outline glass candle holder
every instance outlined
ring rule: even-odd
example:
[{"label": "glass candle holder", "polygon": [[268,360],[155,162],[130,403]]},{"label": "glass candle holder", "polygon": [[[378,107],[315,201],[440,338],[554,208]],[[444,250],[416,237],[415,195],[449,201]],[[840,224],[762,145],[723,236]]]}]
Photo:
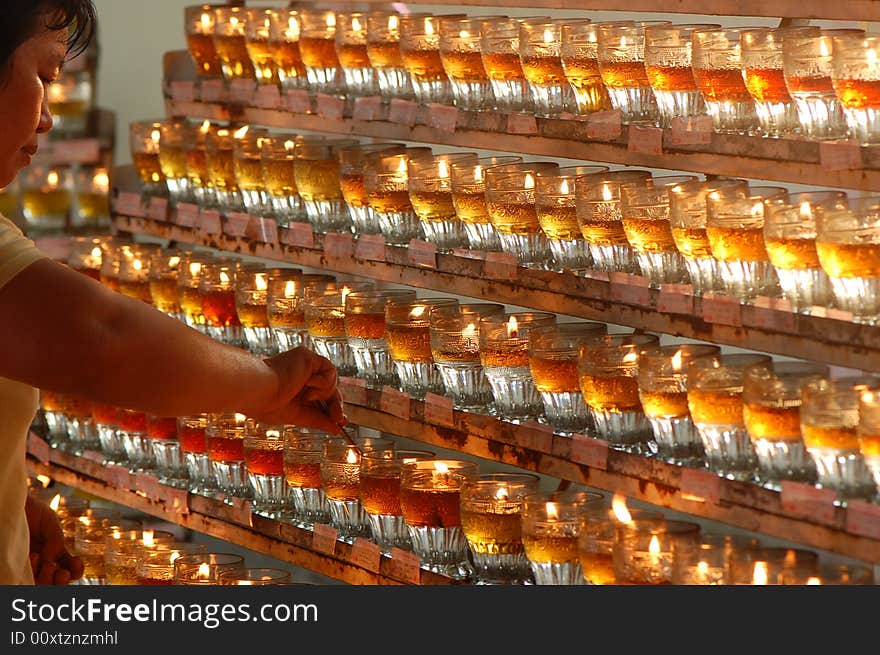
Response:
[{"label": "glass candle holder", "polygon": [[758,540],[748,537],[726,534],[702,533],[697,541],[680,542],[674,552],[673,573],[672,583],[679,585],[724,585],[733,584],[732,572],[733,558],[744,549],[752,549],[759,546]]},{"label": "glass candle holder", "polygon": [[659,344],[659,338],[653,334],[638,335],[609,335],[593,339],[579,345],[578,367],[581,389],[596,426],[597,435],[615,448],[643,455],[650,455],[656,452],[657,446],[654,441],[651,425],[645,415],[640,401],[637,375],[639,354],[642,349]]},{"label": "glass candle holder", "polygon": [[816,246],[817,233],[815,216],[820,206],[828,206],[831,211],[843,210],[848,206],[846,193],[834,191],[817,191],[794,193],[767,198],[764,203],[764,240],[769,258],[775,269],[783,295],[791,304],[794,311],[809,313],[812,306],[828,306],[832,296],[830,280],[821,267]]},{"label": "glass candle holder", "polygon": [[408,153],[415,154],[431,150],[407,148],[405,152],[401,153],[395,151],[370,153],[364,156],[364,185],[369,206],[374,211],[381,233],[389,245],[408,246],[412,239],[421,239],[424,235],[421,222],[413,210],[408,191]]},{"label": "glass candle holder", "polygon": [[238,319],[241,324],[248,350],[255,354],[263,356],[270,356],[278,353],[278,346],[275,339],[275,335],[270,325],[267,307],[270,272],[261,268],[244,268],[236,275],[235,298],[235,306]]},{"label": "glass candle holder", "polygon": [[95,82],[95,72],[87,69],[80,71],[66,71],[47,89],[47,96],[49,107],[49,111],[53,118],[53,135],[63,138],[81,138],[86,136],[90,117],[92,113]]},{"label": "glass candle holder", "polygon": [[441,17],[426,13],[411,13],[400,16],[399,34],[399,45],[404,65],[411,78],[416,100],[424,106],[431,103],[452,104],[453,100],[451,85],[440,56],[440,28],[439,21]]},{"label": "glass candle holder", "polygon": [[543,269],[547,267],[552,253],[537,216],[535,190],[537,173],[550,173],[558,171],[558,165],[551,162],[532,162],[527,163],[493,166],[484,170],[487,209],[491,220],[497,232],[504,252],[516,255],[519,265],[529,268]]},{"label": "glass candle holder", "polygon": [[785,82],[782,44],[784,36],[784,28],[749,28],[741,31],[741,57],[746,87],[755,103],[755,109],[761,134],[770,137],[778,137],[793,133],[798,129],[797,111]]},{"label": "glass candle holder", "polygon": [[213,471],[213,466],[207,452],[207,434],[208,414],[200,414],[197,415],[178,417],[178,439],[187,471],[189,483],[189,489],[191,493],[209,496],[217,490],[216,482]]},{"label": "glass candle holder", "polygon": [[242,197],[243,204],[247,212],[256,216],[271,216],[271,209],[263,179],[262,158],[262,151],[263,141],[270,136],[267,130],[246,125],[233,133],[233,169],[237,186]]},{"label": "glass candle holder", "polygon": [[282,518],[299,527],[311,529],[314,523],[329,523],[330,513],[321,477],[321,465],[325,441],[330,437],[326,433],[306,428],[288,426],[284,428],[283,465],[291,501],[291,512]]},{"label": "glass candle holder", "polygon": [[164,248],[150,254],[149,273],[149,288],[152,304],[159,310],[174,318],[181,320],[182,316],[178,293],[178,274],[183,254],[181,250]]},{"label": "glass candle holder", "polygon": [[122,440],[123,446],[130,471],[134,473],[153,470],[155,463],[154,456],[148,434],[147,425],[147,416],[145,412],[120,407],[118,414],[118,432]]},{"label": "glass candle holder", "polygon": [[519,19],[519,54],[523,72],[528,83],[536,117],[557,118],[565,111],[576,111],[576,102],[573,91],[566,78],[561,59],[561,29],[562,21],[555,21],[545,17]]},{"label": "glass candle holder", "polygon": [[800,428],[801,389],[805,384],[829,378],[829,367],[820,364],[801,362],[774,362],[756,364],[746,367],[743,372],[743,417],[758,458],[760,479],[769,488],[779,488],[779,483],[786,479],[810,483],[815,482],[817,474],[815,465],[805,447]]},{"label": "glass candle holder", "polygon": [[323,93],[333,95],[341,93],[343,82],[342,71],[335,45],[335,38],[337,19],[335,11],[304,7],[298,9],[299,13],[301,29],[299,40],[299,49],[306,72],[310,94]]},{"label": "glass candle holder", "polygon": [[66,417],[63,410],[63,395],[56,392],[40,389],[40,411],[44,418],[47,426],[50,445],[54,447],[63,449],[67,447],[67,434]]},{"label": "glass candle holder", "polygon": [[71,192],[72,178],[69,169],[58,167],[52,168],[37,164],[22,172],[21,187],[22,212],[26,222],[28,234],[33,236],[62,234],[68,223],[72,203]]},{"label": "glass candle holder", "polygon": [[459,109],[467,111],[490,111],[496,106],[491,83],[484,67],[480,51],[481,47],[481,25],[485,18],[446,16],[439,19],[439,49],[442,65],[450,82],[454,103]]},{"label": "glass candle holder", "polygon": [[533,380],[543,402],[545,418],[558,434],[568,435],[579,433],[592,433],[595,429],[593,421],[581,391],[578,373],[578,351],[580,343],[588,338],[607,334],[607,327],[604,323],[576,322],[538,328],[530,332],[529,363]]},{"label": "glass candle holder", "polygon": [[596,165],[594,166],[572,166],[541,172],[536,175],[535,203],[538,220],[550,246],[553,267],[560,271],[568,270],[577,273],[590,268],[592,262],[588,242],[584,239],[577,219],[575,190],[576,180],[584,176],[597,175],[608,172],[609,167]]},{"label": "glass candle holder", "polygon": [[359,486],[359,496],[362,507],[368,516],[372,538],[380,547],[385,554],[390,554],[393,547],[411,550],[412,546],[400,501],[400,487],[401,469],[405,463],[433,459],[436,453],[430,451],[414,450],[398,450],[390,455],[386,450],[364,452],[360,459]]},{"label": "glass candle holder", "polygon": [[187,184],[192,196],[191,200],[201,206],[208,208],[214,208],[218,206],[218,201],[211,177],[208,172],[207,165],[206,150],[207,134],[213,130],[219,129],[213,127],[209,120],[205,120],[200,126],[185,124],[186,139],[183,144]]},{"label": "glass candle holder", "polygon": [[282,569],[262,567],[260,568],[246,568],[242,571],[226,571],[221,573],[218,578],[218,583],[222,585],[247,586],[286,585],[291,584],[291,572]]},{"label": "glass candle holder", "polygon": [[224,501],[231,504],[233,497],[246,498],[252,497],[244,455],[244,440],[247,432],[249,420],[242,414],[209,414],[205,430],[208,459],[210,458],[216,486],[225,496]]},{"label": "glass candle holder", "polygon": [[64,394],[62,407],[65,415],[65,422],[67,433],[68,449],[79,455],[88,450],[95,450],[100,447],[100,443],[95,425],[92,416],[92,401],[77,395]]},{"label": "glass candle holder", "polygon": [[787,192],[783,187],[751,187],[739,180],[719,181],[715,188],[706,195],[707,210],[707,234],[713,256],[718,262],[719,283],[724,293],[736,297],[742,302],[748,302],[760,295],[771,296],[778,295],[779,283],[764,242],[764,200],[776,196],[785,196]]},{"label": "glass candle holder", "polygon": [[716,24],[668,24],[647,26],[644,30],[645,46],[645,64],[647,76],[658,106],[661,127],[670,127],[673,119],[706,115],[707,107],[697,86],[692,69],[692,37],[694,29],[707,28],[721,28]]},{"label": "glass candle holder", "polygon": [[527,473],[485,473],[474,480],[465,482],[460,490],[460,507],[462,528],[468,545],[475,571],[475,583],[480,585],[495,584],[524,584],[532,581],[531,568],[525,554],[522,537],[522,514],[525,497],[538,491],[539,476]]},{"label": "glass candle holder", "polygon": [[370,64],[367,49],[367,14],[360,12],[336,12],[337,23],[335,35],[335,44],[337,56],[339,60],[343,75],[343,88],[347,97],[354,97],[375,95],[377,91],[377,85],[374,71]]},{"label": "glass candle holder", "polygon": [[184,8],[186,41],[188,51],[194,62],[199,78],[219,78],[222,74],[221,62],[216,50],[213,37],[216,18],[213,5],[204,4],[188,6]]},{"label": "glass candle holder", "polygon": [[693,549],[699,540],[700,526],[694,523],[662,519],[658,520],[647,519],[625,524],[620,524],[616,527],[613,548],[613,562],[617,584],[663,585],[673,583],[674,564],[677,552]]},{"label": "glass candle holder", "polygon": [[414,552],[420,557],[423,568],[458,579],[469,578],[471,571],[467,560],[468,544],[462,528],[460,504],[461,487],[466,483],[475,480],[479,473],[477,463],[469,461],[442,459],[431,459],[404,463],[401,469],[400,494],[401,509],[408,529]]},{"label": "glass candle holder", "polygon": [[268,46],[276,68],[281,88],[285,91],[300,89],[307,89],[308,85],[307,71],[303,62],[299,44],[301,33],[301,19],[298,11],[294,9],[277,9],[270,12],[270,25]]},{"label": "glass candle holder", "polygon": [[634,272],[636,264],[634,253],[629,245],[623,225],[621,202],[622,187],[627,186],[645,187],[651,183],[651,171],[627,169],[579,178],[575,180],[576,214],[583,236],[588,243],[593,268],[600,271],[613,272]]},{"label": "glass candle holder", "polygon": [[[110,226],[109,185],[109,177],[107,169],[103,167],[82,167],[73,175],[73,185],[76,203],[71,218],[71,226],[89,231],[107,231]],[[0,201],[0,209],[2,209],[2,201]]]},{"label": "glass candle holder", "polygon": [[191,252],[182,254],[178,269],[177,288],[179,301],[184,322],[190,327],[206,333],[207,329],[205,318],[202,309],[202,300],[199,291],[199,286],[203,267],[215,259],[210,253],[202,252]]},{"label": "glass candle holder", "polygon": [[309,346],[303,300],[305,285],[300,271],[293,269],[288,270],[278,269],[267,274],[266,279],[266,290],[263,295],[266,300],[266,325],[265,344],[275,352],[284,352],[300,346]]},{"label": "glass candle holder", "polygon": [[823,380],[806,383],[802,388],[803,403],[800,412],[801,432],[804,444],[816,467],[819,484],[826,488],[836,490],[839,500],[843,502],[852,498],[870,500],[877,495],[877,486],[861,452],[857,430],[859,422],[859,402],[862,394],[880,389],[880,378],[868,376],[855,377],[849,376],[832,380]]},{"label": "glass candle holder", "polygon": [[148,194],[163,196],[167,194],[166,181],[159,162],[162,121],[132,121],[129,126],[130,148],[133,161],[140,177],[143,191]]},{"label": "glass candle holder", "polygon": [[343,147],[338,150],[340,180],[343,197],[347,206],[355,234],[381,234],[378,218],[375,211],[370,207],[364,182],[364,175],[365,157],[369,154],[383,152],[387,154],[404,154],[405,146],[401,143],[377,143],[373,144],[357,143]]},{"label": "glass candle holder", "polygon": [[482,20],[480,26],[480,53],[484,69],[491,85],[495,102],[495,110],[504,113],[532,112],[533,107],[530,97],[529,85],[526,80],[519,54],[520,37],[519,32],[519,19],[493,16]]},{"label": "glass candle holder", "polygon": [[358,377],[365,379],[369,385],[379,388],[384,385],[398,386],[399,380],[391,359],[386,338],[385,311],[386,303],[393,298],[399,302],[415,300],[415,290],[393,290],[352,292],[346,296],[344,307],[345,314],[344,321],[346,335],[357,366]]},{"label": "glass candle holder", "polygon": [[223,214],[245,210],[244,201],[235,176],[234,157],[233,149],[235,141],[232,130],[225,128],[207,131],[205,139],[205,151],[206,171],[217,206]]},{"label": "glass candle holder", "polygon": [[857,431],[859,450],[873,477],[875,485],[880,489],[880,394],[873,390],[866,390],[859,395],[858,420]]},{"label": "glass candle holder", "polygon": [[338,531],[338,538],[352,544],[357,537],[371,538],[370,522],[361,502],[359,494],[361,459],[366,452],[390,458],[394,455],[394,440],[385,437],[371,438],[358,437],[353,444],[345,438],[328,438],[324,443],[320,467],[321,481],[330,511],[331,523]]},{"label": "glass candle holder", "polygon": [[105,558],[106,550],[106,538],[115,526],[118,529],[136,529],[140,527],[139,522],[133,521],[123,522],[116,511],[107,509],[99,509],[91,508],[77,518],[73,525],[74,539],[74,552],[82,559],[83,573],[79,585],[107,585]]},{"label": "glass candle holder", "polygon": [[443,381],[446,395],[453,399],[455,409],[485,413],[493,398],[491,389],[483,370],[480,358],[479,323],[483,316],[503,314],[504,305],[485,303],[432,308],[429,318],[430,341],[433,359]]},{"label": "glass candle holder", "polygon": [[598,55],[598,62],[603,82],[608,90],[612,106],[621,112],[621,121],[625,124],[657,125],[660,121],[659,108],[647,75],[645,59],[645,29],[652,25],[669,25],[669,21],[619,21],[601,23],[597,25]]},{"label": "glass candle holder", "polygon": [[805,585],[810,578],[817,577],[820,572],[818,555],[814,552],[802,549],[757,546],[742,549],[733,554],[731,566],[731,584],[760,585]]},{"label": "glass candle holder", "polygon": [[697,181],[695,176],[681,175],[657,177],[650,180],[644,185],[622,185],[621,190],[621,205],[622,223],[627,240],[634,253],[641,274],[649,279],[650,285],[656,288],[666,284],[686,283],[689,279],[684,261],[676,247],[671,228],[669,190],[681,184]]},{"label": "glass candle holder", "polygon": [[129,246],[125,246],[120,250],[119,287],[122,294],[133,299],[139,300],[152,306],[152,297],[149,284],[152,256],[162,250],[157,244],[133,244]]},{"label": "glass candle holder", "polygon": [[295,164],[294,152],[297,136],[289,134],[263,136],[261,142],[260,162],[262,183],[267,203],[266,209],[269,214],[273,215],[280,226],[286,226],[293,222],[303,222],[307,221],[305,208],[298,191],[294,174]]},{"label": "glass candle holder", "polygon": [[856,33],[840,33],[832,36],[832,81],[836,94],[842,105],[846,116],[850,134],[863,145],[880,144],[880,101],[874,91],[880,79],[880,66],[877,62],[877,55],[880,41],[877,37]]},{"label": "glass candle holder", "polygon": [[742,29],[702,28],[694,31],[692,35],[693,50],[692,55],[692,66],[695,80],[706,102],[709,114],[713,120],[714,132],[733,134],[752,134],[758,126],[755,105],[747,89],[742,71],[743,67],[740,42]]},{"label": "glass candle holder", "polygon": [[611,110],[612,106],[609,95],[602,79],[598,61],[598,46],[597,25],[588,20],[573,20],[562,23],[560,36],[561,42],[560,55],[565,76],[574,92],[579,114],[584,115],[599,111]]},{"label": "glass candle holder", "polygon": [[248,53],[246,42],[246,24],[247,20],[244,7],[238,6],[218,6],[214,8],[215,20],[213,36],[215,49],[221,63],[221,70],[224,78],[228,83],[237,80],[254,80],[256,74]]},{"label": "glass candle holder", "polygon": [[283,466],[284,444],[283,428],[256,423],[251,425],[244,440],[244,460],[253,497],[252,512],[271,518],[279,518],[289,513],[290,498],[289,489]]},{"label": "glass candle holder", "polygon": [[486,201],[485,171],[488,167],[522,163],[522,156],[503,156],[501,157],[469,158],[452,163],[450,173],[453,204],[458,218],[462,223],[471,249],[483,251],[499,251],[501,246],[497,231],[491,220]]},{"label": "glass candle holder", "polygon": [[176,417],[163,417],[147,414],[147,428],[148,440],[155,463],[155,470],[160,483],[169,486],[179,488],[188,488],[188,474],[178,438],[177,426],[178,422]]},{"label": "glass candle holder", "polygon": [[100,281],[100,272],[102,260],[102,250],[101,246],[102,242],[100,238],[92,237],[72,237],[70,240],[70,252],[66,260],[66,264],[71,268],[90,277],[96,281]]},{"label": "glass candle holder", "polygon": [[578,512],[578,538],[577,547],[584,583],[595,585],[607,585],[616,584],[616,576],[613,564],[613,552],[615,533],[619,524],[650,520],[659,521],[664,517],[660,512],[627,508],[624,499],[616,495],[610,509],[605,502],[590,502]]},{"label": "glass candle holder", "polygon": [[400,29],[401,15],[395,11],[371,11],[366,17],[367,31],[367,53],[370,64],[374,71],[380,94],[384,103],[389,103],[392,98],[413,99],[415,95],[411,77],[405,66],[400,44]]},{"label": "glass candle holder", "polygon": [[[832,39],[835,34],[847,34],[845,30],[825,30],[813,25],[786,29],[782,34],[783,52],[783,70],[786,86],[796,107],[801,132],[805,137],[817,140],[840,139],[848,138],[849,129],[843,107],[835,91],[832,79]],[[863,30],[850,30],[850,34],[865,35]]]},{"label": "glass candle holder", "polygon": [[[119,431],[119,411],[116,406],[103,403],[92,402],[92,420],[100,445],[100,452],[106,457],[106,462],[121,465],[127,465],[127,457],[123,439]],[[41,406],[44,404],[41,399]]]},{"label": "glass candle holder", "polygon": [[201,299],[202,313],[204,317],[208,335],[227,344],[245,349],[247,345],[243,328],[237,314],[235,300],[236,276],[238,272],[238,263],[234,260],[225,259],[204,263],[200,274],[198,288]]},{"label": "glass candle holder", "polygon": [[843,310],[852,312],[854,321],[874,325],[880,317],[880,267],[877,256],[880,245],[880,223],[878,217],[880,210],[880,197],[874,196],[848,199],[848,208],[816,206],[817,230],[816,246],[821,266],[830,279],[836,306]]},{"label": "glass candle holder", "polygon": [[171,532],[149,529],[143,529],[125,530],[117,527],[110,530],[105,539],[105,576],[108,585],[138,585],[137,570],[138,559],[143,551],[174,543],[174,536]]},{"label": "glass candle holder", "polygon": [[316,232],[323,234],[330,232],[351,232],[351,223],[342,193],[339,171],[338,152],[340,148],[349,146],[357,142],[351,139],[317,139],[305,138],[296,142],[294,152],[295,160],[294,175],[298,192],[303,202],[308,219]]},{"label": "glass candle holder", "polygon": [[700,467],[704,466],[704,452],[701,439],[694,428],[687,403],[687,389],[688,385],[687,368],[690,362],[705,358],[717,361],[721,348],[713,345],[685,344],[664,346],[647,346],[638,355],[638,378],[639,394],[642,407],[651,424],[657,446],[657,456],[673,464]]},{"label": "glass candle holder", "polygon": [[480,357],[484,372],[491,387],[498,415],[505,420],[517,423],[524,420],[540,418],[543,414],[543,402],[533,380],[529,362],[529,343],[531,332],[536,329],[554,325],[556,318],[554,314],[534,312],[522,312],[487,315],[480,318],[479,328]]},{"label": "glass candle holder", "polygon": [[770,356],[754,354],[732,354],[692,360],[688,365],[687,403],[691,418],[702,442],[708,469],[731,480],[754,481],[757,473],[757,458],[743,418],[743,372],[745,367],[757,364],[770,364]]},{"label": "glass candle holder", "polygon": [[245,569],[244,558],[239,555],[228,553],[196,553],[182,555],[174,560],[173,585],[215,585],[219,583],[220,575],[227,572],[236,572],[243,573]]},{"label": "glass candle holder", "polygon": [[313,298],[305,304],[304,313],[309,342],[314,350],[331,361],[337,369],[338,374],[344,376],[352,376],[357,374],[357,368],[355,358],[349,346],[344,324],[345,312],[345,297],[349,294],[341,292],[321,297]]},{"label": "glass candle holder", "polygon": [[587,508],[604,502],[601,494],[569,490],[561,492],[538,492],[527,495],[522,499],[521,525],[524,550],[537,585],[580,585],[585,583],[578,554],[579,514]]},{"label": "glass candle holder", "polygon": [[456,248],[464,247],[469,242],[462,222],[457,216],[452,198],[451,183],[451,165],[474,158],[475,153],[453,153],[449,154],[431,154],[427,156],[409,156],[408,161],[408,192],[415,214],[419,217],[426,240],[435,244],[440,252],[450,252]]},{"label": "glass candle holder", "polygon": [[255,72],[256,81],[259,85],[280,86],[278,68],[269,45],[273,10],[265,7],[250,7],[245,9],[245,25],[246,49]]},{"label": "glass candle holder", "polygon": [[435,307],[453,308],[458,306],[458,301],[452,298],[425,298],[414,300],[407,298],[392,298],[388,299],[385,308],[385,327],[388,350],[400,381],[400,390],[420,400],[429,392],[442,395],[445,391],[442,377],[434,364],[430,340],[429,316]]}]

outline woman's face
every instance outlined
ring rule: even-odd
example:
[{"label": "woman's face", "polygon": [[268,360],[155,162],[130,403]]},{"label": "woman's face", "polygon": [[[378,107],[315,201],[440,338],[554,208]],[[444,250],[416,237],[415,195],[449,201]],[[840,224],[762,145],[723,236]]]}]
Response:
[{"label": "woman's face", "polygon": [[0,189],[11,183],[20,169],[29,165],[38,148],[38,134],[49,132],[53,123],[48,107],[47,87],[59,77],[61,66],[66,56],[66,34],[65,30],[51,31],[43,28],[37,35],[26,41],[15,50],[4,84],[0,82],[0,161]]}]

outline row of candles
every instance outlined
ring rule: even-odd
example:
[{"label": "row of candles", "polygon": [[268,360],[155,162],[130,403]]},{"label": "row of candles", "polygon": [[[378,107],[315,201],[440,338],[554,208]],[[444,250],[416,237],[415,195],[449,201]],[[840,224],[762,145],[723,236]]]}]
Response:
[{"label": "row of candles", "polygon": [[880,312],[880,197],[850,198],[845,191],[790,192],[781,186],[758,186],[737,178],[698,179],[695,175],[654,176],[647,170],[590,165],[562,167],[552,162],[524,162],[520,156],[480,157],[474,151],[435,155],[430,148],[290,134],[272,135],[249,125],[235,130],[204,123],[201,127],[182,121],[132,123],[132,150],[147,192],[169,193],[175,202],[196,201],[199,205],[277,218],[279,224],[307,220],[316,232],[350,232],[382,235],[388,244],[408,245],[411,239],[425,239],[444,252],[464,247],[513,254],[521,266],[585,274],[590,271],[640,273],[654,286],[690,283],[696,295],[719,292],[749,303],[759,296],[783,296],[796,312],[810,312],[813,307],[836,307],[852,314],[855,321],[874,323]]},{"label": "row of candles", "polygon": [[249,80],[259,84],[353,97],[379,95],[387,102],[393,98],[416,99],[422,104],[442,103],[473,111],[523,112],[553,118],[617,109],[624,124],[671,125],[674,119],[710,116],[714,132],[776,137],[794,134],[818,140],[853,137],[865,145],[880,141],[880,127],[874,115],[880,100],[874,89],[880,76],[880,40],[859,29],[823,29],[819,27],[731,28],[716,24],[675,24],[663,20],[594,22],[588,18],[554,19],[544,16],[521,18],[373,11],[364,13],[295,6],[291,9],[249,8],[204,5],[185,8],[187,46],[202,79]]},{"label": "row of candles", "polygon": [[[391,438],[359,438],[353,443],[284,425],[273,432],[241,418],[212,416],[205,419],[209,441],[243,428],[255,511],[309,529],[325,521],[337,529],[337,538],[352,544],[358,537],[374,541],[386,555],[395,547],[416,553],[423,568],[478,584],[578,585],[583,584],[874,584],[871,566],[820,560],[818,553],[798,548],[769,547],[756,538],[704,531],[698,524],[666,518],[660,511],[629,509],[623,496],[615,495],[611,503],[601,494],[589,491],[540,491],[538,477],[528,473],[481,473],[473,461],[437,459],[431,451],[399,451]],[[206,552],[203,546],[176,542],[171,533],[147,529],[108,510],[88,509],[87,502],[56,496],[53,502],[75,551],[84,559],[86,584],[288,584],[289,573],[272,569],[245,569],[241,556]]]},{"label": "row of candles", "polygon": [[[297,269],[267,269],[261,264],[244,264],[205,253],[170,250],[147,244],[124,244],[83,238],[75,240],[70,264],[222,341],[265,355],[305,344],[329,359],[343,376],[357,376],[376,389],[388,385],[421,400],[430,392],[451,398],[458,409],[493,414],[507,421],[541,420],[560,434],[589,434],[606,440],[614,447],[682,465],[704,467],[731,479],[758,481],[775,489],[783,479],[816,482],[838,491],[841,498],[875,498],[880,477],[880,385],[872,375],[832,380],[828,367],[815,363],[775,361],[764,354],[723,354],[719,346],[704,344],[660,345],[658,336],[646,334],[608,334],[607,324],[591,322],[559,323],[554,313],[505,312],[503,305],[488,303],[463,304],[453,298],[418,298],[412,289],[377,290],[371,281],[335,281],[331,275],[304,274]],[[121,437],[131,431],[160,437],[156,457],[165,458],[162,433],[176,430],[175,419],[157,419],[154,426],[142,413],[120,413],[114,408],[65,406],[49,395],[42,401],[58,434],[67,434],[76,444],[104,442],[105,453],[144,451],[142,440]]]},{"label": "row of candles", "polygon": [[81,558],[85,568],[79,585],[190,585],[199,584],[248,585],[289,584],[291,580],[290,572],[282,569],[246,566],[244,557],[230,553],[209,552],[205,545],[177,540],[173,533],[144,526],[139,519],[123,517],[117,510],[104,507],[91,507],[88,498],[56,492],[55,488],[43,488],[38,485],[32,491],[45,499],[56,513],[62,528],[67,550]]}]

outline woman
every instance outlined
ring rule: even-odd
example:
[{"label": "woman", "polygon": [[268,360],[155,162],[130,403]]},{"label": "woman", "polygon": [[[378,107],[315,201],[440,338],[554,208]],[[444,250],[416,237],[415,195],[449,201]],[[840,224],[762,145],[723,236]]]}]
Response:
[{"label": "woman", "polygon": [[[265,422],[305,425],[337,433],[345,421],[334,367],[325,359],[302,347],[265,360],[212,340],[140,302],[128,298],[45,257],[9,220],[0,216],[0,509],[0,584],[64,584],[83,575],[81,562],[65,551],[57,518],[46,506],[26,496],[25,437],[37,407],[38,388],[79,395],[101,402],[166,416],[235,410]],[[0,188],[8,185],[36,153],[39,135],[52,129],[46,91],[71,51],[81,51],[91,38],[96,16],[90,0],[0,0]]]}]

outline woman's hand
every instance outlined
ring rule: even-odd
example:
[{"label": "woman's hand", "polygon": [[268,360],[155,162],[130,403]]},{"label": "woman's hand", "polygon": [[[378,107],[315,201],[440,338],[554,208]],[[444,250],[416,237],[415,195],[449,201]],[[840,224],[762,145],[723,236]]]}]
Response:
[{"label": "woman's hand", "polygon": [[55,512],[45,503],[29,496],[26,502],[25,508],[30,535],[30,561],[35,581],[39,585],[66,585],[82,577],[84,569],[81,559],[71,554],[66,550],[62,528]]}]

